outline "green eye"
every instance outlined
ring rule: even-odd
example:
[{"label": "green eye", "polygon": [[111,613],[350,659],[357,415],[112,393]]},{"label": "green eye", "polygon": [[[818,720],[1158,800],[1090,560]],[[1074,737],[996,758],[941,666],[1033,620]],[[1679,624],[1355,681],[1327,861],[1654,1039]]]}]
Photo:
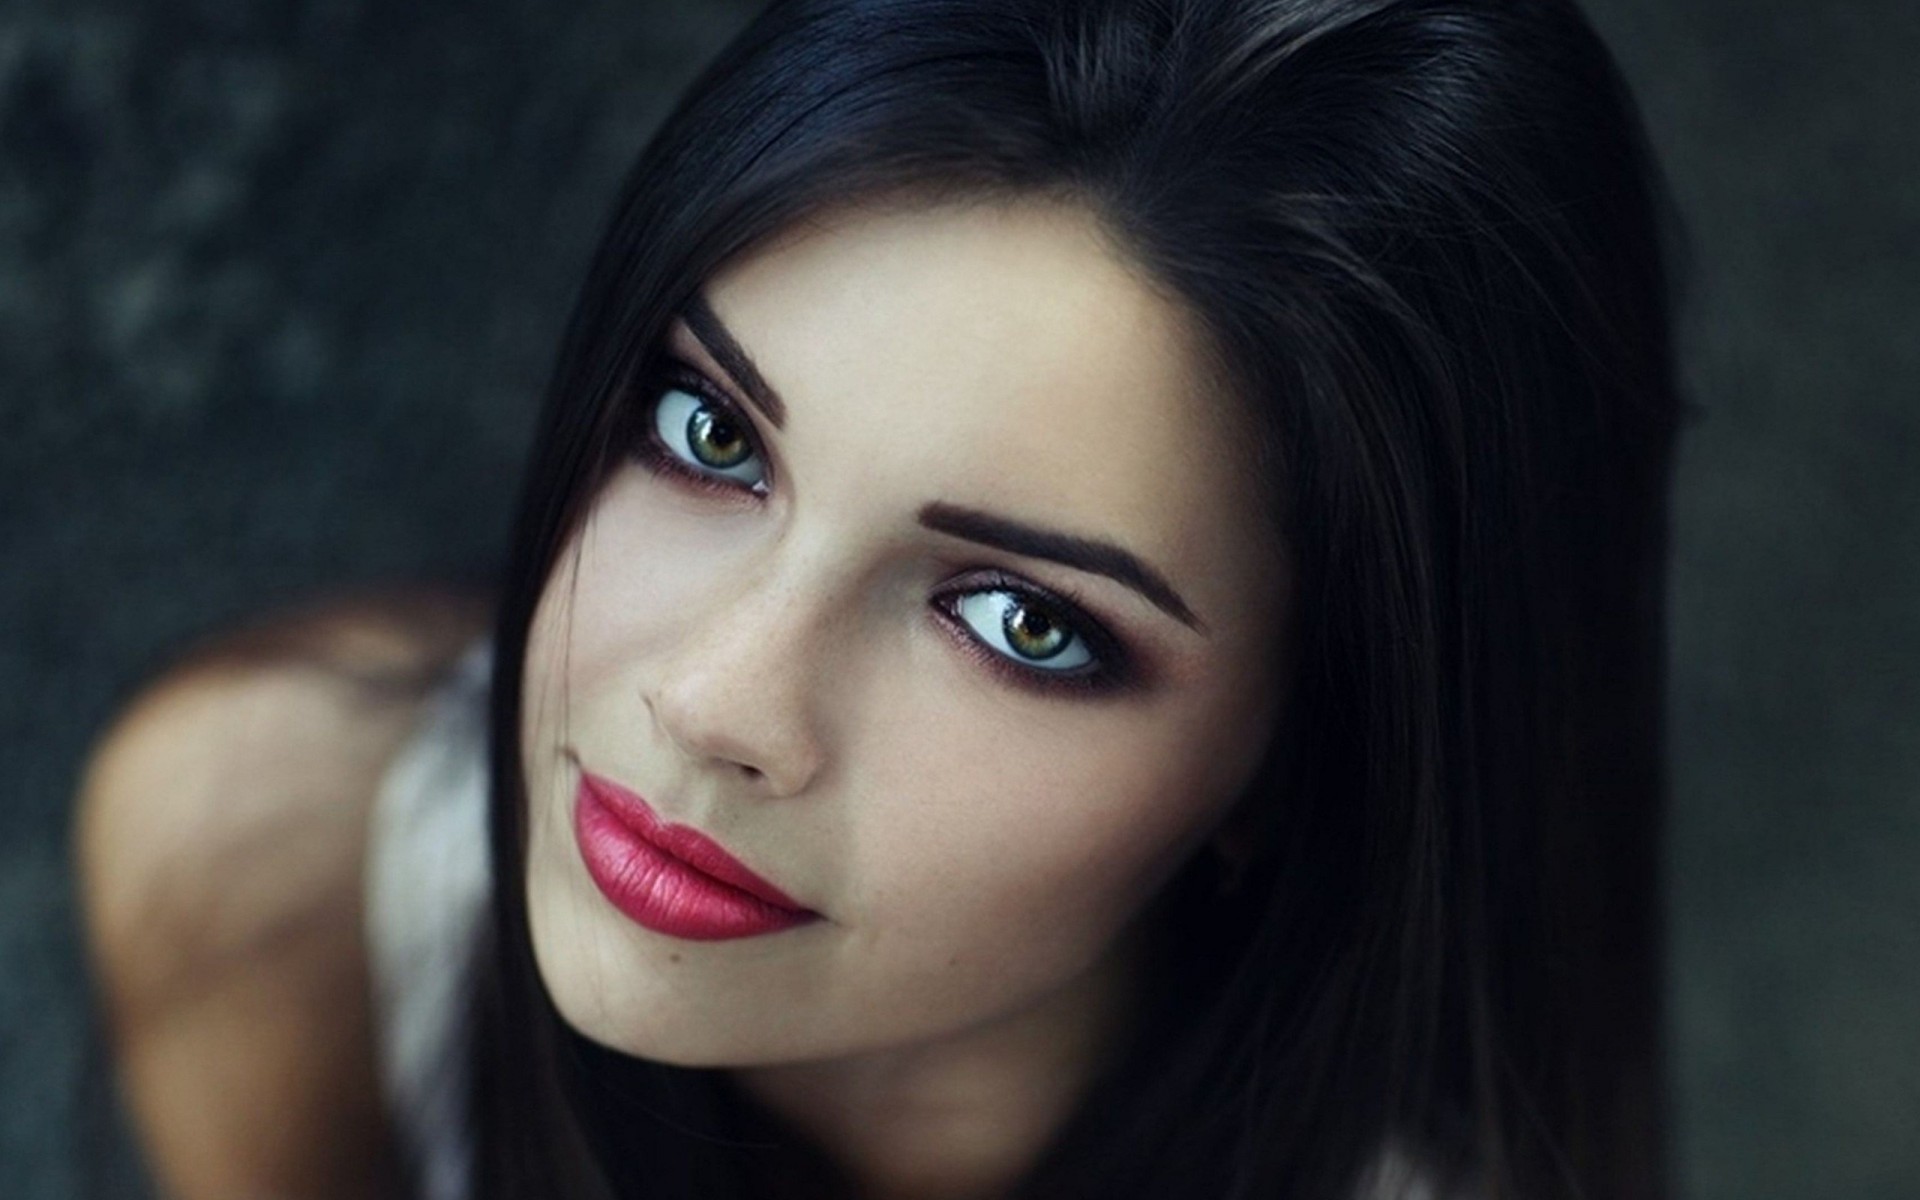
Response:
[{"label": "green eye", "polygon": [[1008,590],[987,590],[966,594],[953,604],[952,613],[967,623],[986,644],[1020,664],[1048,663],[1048,672],[1073,670],[1095,661],[1086,641],[1056,614],[1029,597]]},{"label": "green eye", "polygon": [[678,386],[663,390],[652,414],[657,437],[678,459],[703,472],[753,487],[764,482],[764,471],[754,464],[755,452],[745,426],[736,417],[699,395]]}]

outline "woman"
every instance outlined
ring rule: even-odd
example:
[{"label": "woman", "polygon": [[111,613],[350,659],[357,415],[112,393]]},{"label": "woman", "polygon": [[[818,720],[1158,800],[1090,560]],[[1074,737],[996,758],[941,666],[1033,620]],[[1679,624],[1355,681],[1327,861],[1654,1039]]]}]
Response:
[{"label": "woman", "polygon": [[[407,678],[445,667],[471,626],[435,599],[293,622],[266,651],[210,656],[160,686],[100,751],[81,835],[97,951],[147,1144],[183,1196],[277,1187],[511,1196],[1660,1196],[1657,893],[1665,502],[1676,411],[1654,169],[1607,53],[1567,0],[800,0],[773,4],[712,64],[640,156],[561,347],[493,620],[487,773],[478,772],[485,652],[470,656],[407,751],[419,693],[305,668],[297,643]],[[256,1047],[212,1114],[167,1105],[236,1036]],[[200,836],[189,855],[129,830],[178,825],[206,830],[316,820],[326,838]],[[396,903],[393,879],[431,856],[476,893]],[[176,900],[185,880],[250,880],[206,921]],[[255,758],[308,763],[309,790],[240,786]],[[397,1170],[372,1064],[378,1043],[404,1151]],[[194,963],[200,998],[144,959]],[[367,939],[359,937],[359,871],[375,884]],[[213,798],[266,795],[244,819]]]}]

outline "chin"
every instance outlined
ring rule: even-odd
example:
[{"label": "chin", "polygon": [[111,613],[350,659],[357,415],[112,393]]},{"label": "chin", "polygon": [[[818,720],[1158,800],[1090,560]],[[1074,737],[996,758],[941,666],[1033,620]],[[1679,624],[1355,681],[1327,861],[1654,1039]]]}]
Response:
[{"label": "chin", "polygon": [[541,939],[535,938],[535,955],[543,986],[561,1020],[577,1034],[605,1048],[638,1058],[685,1067],[728,1065],[729,1053],[725,1031],[713,1028],[711,1021],[700,1020],[697,1008],[678,1013],[673,1003],[646,1003],[619,983],[577,963],[554,964],[540,952]]},{"label": "chin", "polygon": [[635,960],[632,945],[597,927],[603,914],[579,907],[577,896],[542,894],[530,887],[528,914],[533,953],[540,981],[560,1018],[579,1035],[604,1047],[637,1058],[683,1067],[744,1066],[783,1059],[792,1048],[769,1043],[767,1023],[745,1014],[732,1020],[720,1015],[698,985],[673,986],[666,972],[681,953],[663,945],[659,963]]},{"label": "chin", "polygon": [[645,1013],[611,1011],[603,1001],[607,998],[602,992],[576,997],[569,988],[548,988],[561,1019],[579,1035],[607,1049],[639,1059],[684,1068],[737,1068],[778,1065],[821,1057],[801,1047],[768,1040],[765,1029],[743,1029],[718,1025],[696,1007],[684,1012],[671,1012],[658,1008]]}]

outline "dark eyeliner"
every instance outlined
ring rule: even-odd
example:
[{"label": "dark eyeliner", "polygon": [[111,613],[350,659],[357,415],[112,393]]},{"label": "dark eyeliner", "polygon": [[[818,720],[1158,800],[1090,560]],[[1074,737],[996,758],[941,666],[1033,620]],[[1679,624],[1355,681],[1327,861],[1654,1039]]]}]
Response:
[{"label": "dark eyeliner", "polygon": [[[773,472],[755,423],[699,370],[676,358],[670,358],[647,375],[639,403],[633,406],[632,420],[638,424],[629,437],[629,453],[647,470],[703,491],[726,496],[764,496],[772,485]],[[656,410],[666,390],[683,390],[699,398],[703,404],[740,426],[767,476],[759,485],[747,485],[694,468],[660,440],[656,427]]]},{"label": "dark eyeliner", "polygon": [[[1136,680],[1131,657],[1101,623],[1090,616],[1077,596],[1065,591],[1042,588],[1005,572],[993,571],[966,580],[966,586],[948,588],[933,599],[941,621],[960,637],[963,651],[1014,686],[1043,695],[1069,693],[1100,696],[1124,690]],[[961,597],[995,592],[1008,594],[1023,602],[1031,601],[1059,618],[1087,644],[1095,665],[1067,671],[1050,671],[1025,665],[984,642],[959,615],[952,602]]]},{"label": "dark eyeliner", "polygon": [[[1122,692],[1137,682],[1132,657],[1103,624],[1089,615],[1079,597],[1069,591],[1044,588],[1003,571],[990,570],[967,579],[968,586],[950,587],[935,596],[932,605],[942,623],[958,638],[963,652],[1010,685],[1041,696],[1079,695],[1098,696]],[[646,376],[647,382],[631,419],[639,424],[631,433],[628,453],[646,470],[693,489],[731,499],[763,496],[772,485],[772,472],[756,424],[702,372],[680,359],[670,357]],[[958,613],[952,601],[965,596],[996,592],[1010,594],[1022,602],[1032,601],[1057,617],[1087,644],[1095,664],[1068,671],[1051,671],[1026,665],[987,644]],[[656,409],[666,390],[682,388],[728,419],[740,423],[767,476],[759,486],[749,486],[694,468],[660,440],[656,425]]]}]

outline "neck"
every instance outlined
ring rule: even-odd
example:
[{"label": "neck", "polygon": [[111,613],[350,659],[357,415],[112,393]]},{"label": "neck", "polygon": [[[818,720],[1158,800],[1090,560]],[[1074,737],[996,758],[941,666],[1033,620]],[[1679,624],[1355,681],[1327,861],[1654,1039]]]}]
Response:
[{"label": "neck", "polygon": [[1003,1195],[1029,1170],[1072,1115],[1100,1071],[1119,1052],[1137,1020],[1144,959],[1139,931],[1133,931],[1088,972],[1021,1011],[931,1041],[823,1061],[737,1069],[733,1077],[749,1097],[813,1141],[856,1183],[858,1200],[986,1200]]}]

